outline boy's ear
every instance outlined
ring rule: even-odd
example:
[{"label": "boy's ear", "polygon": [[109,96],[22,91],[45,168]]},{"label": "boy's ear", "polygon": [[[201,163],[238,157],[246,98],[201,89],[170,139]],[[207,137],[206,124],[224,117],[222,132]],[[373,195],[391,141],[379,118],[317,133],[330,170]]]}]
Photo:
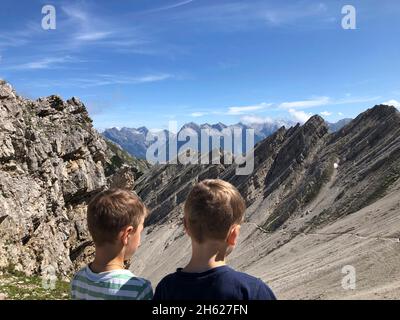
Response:
[{"label": "boy's ear", "polygon": [[122,230],[122,232],[121,241],[124,246],[128,245],[129,237],[133,235],[135,231],[133,227],[134,226],[129,226]]},{"label": "boy's ear", "polygon": [[185,231],[188,235],[190,235],[189,232],[187,220],[186,215],[184,215],[183,218],[183,223]]},{"label": "boy's ear", "polygon": [[230,230],[226,242],[227,240],[228,245],[232,246],[236,246],[238,239],[240,231],[240,225],[236,224],[232,226]]}]

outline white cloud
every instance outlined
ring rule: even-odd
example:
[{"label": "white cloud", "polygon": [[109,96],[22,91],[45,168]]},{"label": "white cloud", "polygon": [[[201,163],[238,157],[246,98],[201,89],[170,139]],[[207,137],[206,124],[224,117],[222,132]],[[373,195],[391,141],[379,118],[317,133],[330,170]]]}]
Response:
[{"label": "white cloud", "polygon": [[85,88],[101,86],[112,85],[133,85],[138,84],[155,82],[167,80],[173,78],[173,75],[169,74],[159,74],[139,76],[135,77],[136,76],[114,75],[103,74],[101,75],[96,75],[92,77],[84,78],[73,78],[63,79],[62,81],[46,80],[39,80],[32,84],[32,86],[41,87],[78,87]]},{"label": "white cloud", "polygon": [[316,107],[330,104],[333,101],[328,97],[320,97],[315,99],[309,100],[298,101],[290,102],[285,102],[280,104],[278,108],[285,109],[308,108]]},{"label": "white cloud", "polygon": [[383,102],[384,105],[388,105],[393,106],[399,109],[400,109],[400,101],[398,101],[393,99],[386,102]]},{"label": "white cloud", "polygon": [[258,124],[269,123],[273,122],[272,118],[268,117],[247,116],[244,116],[241,118],[241,122],[248,124]]},{"label": "white cloud", "polygon": [[87,23],[89,19],[87,12],[84,8],[76,6],[72,6],[68,5],[69,6],[62,6],[62,8],[61,8],[68,17],[72,20],[82,23]]},{"label": "white cloud", "polygon": [[246,113],[250,111],[255,111],[264,109],[273,104],[268,104],[264,102],[257,105],[248,106],[234,107],[230,107],[228,110],[227,114],[232,115],[240,115]]},{"label": "white cloud", "polygon": [[[348,93],[345,98],[339,99],[335,99],[325,96],[314,99],[298,101],[281,103],[278,108],[284,109],[288,109],[288,112],[297,120],[301,122],[306,122],[312,115],[311,113],[307,113],[301,110],[297,111],[295,109],[302,108],[311,108],[323,106],[348,104],[363,103],[375,101],[380,99],[380,96],[372,97],[351,97]],[[329,116],[333,114],[332,112],[328,111],[321,111],[321,115],[325,116]],[[396,106],[396,102],[398,101],[393,100],[389,101]],[[343,112],[338,112],[338,116],[343,116]]]},{"label": "white cloud", "polygon": [[13,35],[15,36],[4,34],[0,34],[0,48],[13,47],[18,47],[23,46],[29,43],[29,41],[27,38],[27,37],[20,35],[22,36]]},{"label": "white cloud", "polygon": [[138,84],[143,83],[156,82],[166,80],[172,78],[173,76],[169,74],[156,74],[152,75],[148,75],[136,77],[120,75],[101,75],[96,78],[86,79],[77,79],[77,82],[81,82],[83,86],[89,87],[96,86],[108,85],[121,84]]},{"label": "white cloud", "polygon": [[[274,26],[278,26],[283,25],[290,22],[294,22],[299,20],[304,19],[315,17],[326,17],[328,9],[326,5],[322,3],[314,4],[307,6],[302,5],[301,8],[296,5],[292,5],[275,9],[267,9],[264,15],[266,21],[270,24]],[[331,17],[329,17],[322,20],[325,21],[332,22]]]},{"label": "white cloud", "polygon": [[312,115],[311,113],[307,113],[303,111],[293,109],[289,109],[288,111],[292,116],[294,119],[302,123],[305,123]]},{"label": "white cloud", "polygon": [[331,16],[326,4],[320,3],[305,4],[303,3],[290,3],[296,1],[288,1],[290,4],[281,4],[283,1],[265,1],[210,1],[210,5],[200,6],[188,6],[187,10],[182,10],[178,12],[171,12],[173,19],[186,20],[204,23],[214,28],[219,28],[225,31],[231,32],[235,30],[245,30],[256,24],[268,27],[280,27],[288,25],[312,24],[313,26],[318,22],[325,24],[331,22],[327,19]]},{"label": "white cloud", "polygon": [[370,97],[354,97],[348,98],[350,97],[339,99],[334,99],[330,97],[324,96],[322,97],[318,97],[314,99],[304,100],[289,102],[284,102],[278,105],[279,108],[284,109],[298,109],[311,108],[330,105],[336,105],[349,104],[369,102],[375,101],[380,99],[380,96]]},{"label": "white cloud", "polygon": [[380,99],[382,97],[378,96],[374,96],[376,97],[359,97],[340,99],[332,101],[332,104],[336,104],[337,105],[342,104],[346,104],[361,103],[372,102]]},{"label": "white cloud", "polygon": [[195,112],[191,113],[191,116],[194,117],[201,117],[208,114],[209,113],[203,112]]},{"label": "white cloud", "polygon": [[60,8],[65,12],[66,19],[60,22],[62,30],[69,30],[63,39],[63,41],[57,44],[54,49],[61,49],[77,50],[82,46],[104,46],[113,48],[115,50],[123,49],[125,50],[129,49],[141,51],[137,53],[145,54],[150,50],[146,47],[151,43],[136,26],[125,24],[120,20],[116,21],[113,15],[106,16],[98,13],[95,7],[84,2],[77,4],[66,4]]},{"label": "white cloud", "polygon": [[162,7],[146,11],[148,13],[153,13],[168,10],[176,8],[192,3],[195,0],[185,0],[187,1],[178,2],[178,3],[167,6]]},{"label": "white cloud", "polygon": [[81,60],[77,60],[69,56],[64,56],[66,57],[52,57],[46,58],[39,60],[21,64],[12,66],[5,69],[14,70],[30,70],[47,69],[51,69],[55,68],[60,67],[61,64],[68,63],[70,63],[85,62]]},{"label": "white cloud", "polygon": [[106,38],[112,34],[112,32],[87,32],[89,33],[84,33],[76,36],[76,40],[85,41],[92,41],[101,40]]},{"label": "white cloud", "polygon": [[131,83],[129,82],[137,83],[156,82],[166,80],[174,77],[170,74],[157,74],[155,75],[150,75],[134,78],[127,78],[126,82]]},{"label": "white cloud", "polygon": [[[319,110],[313,113],[304,112],[303,109],[310,109],[325,106],[330,106],[374,101],[379,99],[381,97],[353,97],[349,94],[346,94],[346,97],[338,99],[327,96],[322,96],[310,99],[294,101],[290,101],[279,103],[262,103],[254,105],[235,107],[230,107],[227,112],[217,112],[213,111],[209,113],[216,114],[243,115],[240,121],[247,123],[265,123],[268,118],[258,117],[252,114],[255,112],[259,113],[266,109],[275,111],[284,110],[290,113],[291,117],[300,122],[305,122],[315,113],[319,113],[326,117],[333,115],[333,111],[321,111]],[[339,112],[338,115],[343,117],[343,113]]]}]

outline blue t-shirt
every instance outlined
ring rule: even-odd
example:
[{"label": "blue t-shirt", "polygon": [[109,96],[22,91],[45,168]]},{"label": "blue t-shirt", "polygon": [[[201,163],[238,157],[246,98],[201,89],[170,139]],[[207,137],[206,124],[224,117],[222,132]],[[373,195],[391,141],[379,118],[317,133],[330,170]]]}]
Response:
[{"label": "blue t-shirt", "polygon": [[238,272],[227,266],[220,266],[201,273],[191,273],[183,272],[181,268],[174,273],[170,274],[163,278],[156,288],[153,300],[276,300],[274,293],[264,282],[259,279],[244,273]]}]

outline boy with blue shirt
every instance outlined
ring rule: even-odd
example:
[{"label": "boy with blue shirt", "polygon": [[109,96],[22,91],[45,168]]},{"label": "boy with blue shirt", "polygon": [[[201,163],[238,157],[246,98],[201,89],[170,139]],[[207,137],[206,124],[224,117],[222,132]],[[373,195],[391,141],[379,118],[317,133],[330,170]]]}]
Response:
[{"label": "boy with blue shirt", "polygon": [[186,232],[192,240],[192,258],[186,267],[180,268],[174,273],[167,275],[158,285],[155,291],[154,300],[276,300],[275,295],[267,285],[259,279],[244,273],[238,272],[226,265],[226,258],[233,250],[236,245],[246,206],[244,201],[237,189],[229,183],[219,179],[213,180],[209,179],[201,182],[194,186],[186,201],[184,209],[184,224]]}]

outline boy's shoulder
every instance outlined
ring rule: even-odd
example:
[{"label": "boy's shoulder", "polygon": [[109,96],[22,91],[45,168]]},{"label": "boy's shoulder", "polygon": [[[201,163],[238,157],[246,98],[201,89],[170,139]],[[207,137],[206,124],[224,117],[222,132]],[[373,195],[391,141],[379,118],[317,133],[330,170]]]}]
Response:
[{"label": "boy's shoulder", "polygon": [[124,282],[128,284],[134,284],[140,286],[144,286],[151,285],[151,282],[145,278],[139,277],[134,274],[129,270],[124,269],[118,270],[108,271],[110,272],[94,273],[88,265],[77,272],[76,276],[80,277],[84,276],[89,279],[93,281],[104,282]]},{"label": "boy's shoulder", "polygon": [[198,275],[199,277],[214,276],[226,278],[234,280],[245,283],[257,285],[265,285],[262,280],[246,273],[237,271],[232,268],[228,266],[224,266],[222,267],[218,267],[210,270],[206,272],[197,274],[195,273],[187,273],[182,271],[182,268],[177,269],[176,271],[165,276],[158,284],[166,284],[172,282],[177,281],[183,276],[193,276]]},{"label": "boy's shoulder", "polygon": [[168,274],[162,278],[159,282],[159,286],[161,284],[164,284],[176,281],[176,280],[178,276],[179,271],[180,273],[179,269],[175,272],[171,272],[173,273]]},{"label": "boy's shoulder", "polygon": [[151,299],[153,294],[152,286],[150,281],[144,278],[138,277],[128,270],[115,270],[107,272],[95,273],[87,266],[78,271],[73,278],[71,284],[71,291],[82,291],[82,287],[86,290],[99,291],[100,289],[104,292],[107,291],[107,294],[125,294],[130,297],[134,295],[136,299]]},{"label": "boy's shoulder", "polygon": [[246,273],[237,271],[228,266],[223,266],[215,268],[203,273],[188,273],[182,272],[182,269],[178,269],[177,271],[166,276],[160,281],[157,287],[158,291],[169,291],[180,284],[198,280],[208,287],[207,281],[213,283],[213,285],[218,284],[218,290],[222,292],[241,292],[246,299],[257,300],[275,300],[276,298],[271,289],[260,279]]},{"label": "boy's shoulder", "polygon": [[231,277],[243,282],[246,283],[257,285],[261,285],[265,283],[260,279],[247,273],[238,271],[230,267],[229,266],[229,271],[227,274]]},{"label": "boy's shoulder", "polygon": [[235,270],[231,268],[231,276],[235,278],[239,282],[246,287],[251,288],[253,299],[268,300],[276,300],[276,296],[268,285],[261,279],[246,273]]},{"label": "boy's shoulder", "polygon": [[72,279],[72,281],[80,277],[85,275],[85,271],[88,266],[84,266],[86,267],[83,267],[76,272],[75,273]]}]

